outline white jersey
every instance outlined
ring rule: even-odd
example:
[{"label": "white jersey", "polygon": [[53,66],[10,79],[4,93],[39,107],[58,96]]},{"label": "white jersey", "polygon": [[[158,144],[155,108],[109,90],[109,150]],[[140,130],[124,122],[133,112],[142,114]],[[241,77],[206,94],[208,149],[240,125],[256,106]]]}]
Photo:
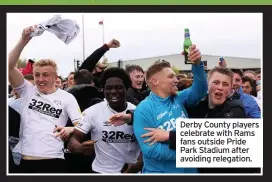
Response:
[{"label": "white jersey", "polygon": [[20,153],[24,155],[36,157],[53,158],[64,158],[63,150],[64,144],[60,137],[56,138],[54,133],[53,133],[55,126],[66,126],[69,117],[73,123],[80,120],[81,114],[78,104],[74,96],[67,92],[60,89],[53,93],[47,95],[43,94],[38,91],[36,86],[33,86],[30,82],[24,81],[24,83],[19,87],[15,89],[20,95],[22,100],[22,106],[19,113],[21,114],[20,135],[20,139],[18,144],[13,151]]},{"label": "white jersey", "polygon": [[11,98],[9,98],[8,103],[8,105],[20,114],[20,109],[22,106],[22,100],[24,99],[20,98],[17,98],[17,99],[13,97]]},{"label": "white jersey", "polygon": [[[137,141],[135,136],[133,132],[133,127],[129,125],[125,124],[120,126],[110,126],[107,122],[109,117],[117,113],[117,112],[110,108],[106,100],[90,107],[83,112],[83,116],[76,129],[86,134],[91,131],[91,139],[97,141],[94,146],[96,156],[92,164],[92,169],[97,172],[102,173],[121,173],[121,170],[125,163],[132,164],[136,163],[140,153],[140,149]],[[133,110],[136,108],[132,103],[127,103],[127,110]],[[124,113],[127,111],[123,111]]]}]

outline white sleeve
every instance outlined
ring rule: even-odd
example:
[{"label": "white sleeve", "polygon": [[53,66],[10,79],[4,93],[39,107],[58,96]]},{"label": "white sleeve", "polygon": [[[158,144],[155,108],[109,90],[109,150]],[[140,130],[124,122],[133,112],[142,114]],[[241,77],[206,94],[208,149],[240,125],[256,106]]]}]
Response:
[{"label": "white sleeve", "polygon": [[28,95],[28,94],[32,94],[34,86],[34,85],[25,79],[24,80],[23,84],[13,89],[21,96],[19,97],[24,97]]},{"label": "white sleeve", "polygon": [[76,122],[80,120],[82,115],[81,116],[81,111],[77,101],[76,101],[75,97],[71,94],[69,94],[69,99],[66,106],[66,111],[68,115],[71,120],[72,123]]},{"label": "white sleeve", "polygon": [[82,114],[81,120],[80,121],[76,127],[75,128],[80,131],[84,133],[85,134],[87,134],[92,128],[92,112],[86,112],[89,110],[85,110]]}]

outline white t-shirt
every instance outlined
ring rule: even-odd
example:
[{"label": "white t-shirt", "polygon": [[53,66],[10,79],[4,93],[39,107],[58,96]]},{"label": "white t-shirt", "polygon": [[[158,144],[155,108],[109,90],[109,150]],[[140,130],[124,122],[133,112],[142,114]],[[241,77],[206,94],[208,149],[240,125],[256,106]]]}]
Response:
[{"label": "white t-shirt", "polygon": [[64,158],[63,150],[64,144],[60,137],[56,138],[54,132],[55,125],[60,126],[65,126],[67,123],[69,117],[73,123],[80,120],[81,114],[79,106],[76,100],[73,95],[67,92],[60,89],[53,93],[47,95],[43,94],[38,91],[36,86],[33,86],[29,81],[25,81],[20,87],[14,89],[19,93],[22,100],[22,106],[19,112],[21,114],[20,135],[20,140],[18,144],[13,151],[25,155],[37,157],[52,158]]},{"label": "white t-shirt", "polygon": [[20,109],[22,106],[22,98],[17,98],[17,99],[13,97],[11,98],[9,98],[8,103],[8,105],[20,114]]},{"label": "white t-shirt", "polygon": [[[120,126],[111,126],[106,123],[109,117],[117,113],[117,112],[110,108],[106,100],[90,107],[83,112],[83,116],[76,129],[86,134],[91,130],[91,136],[92,140],[97,140],[94,146],[96,156],[92,164],[92,169],[97,172],[102,173],[121,173],[121,170],[125,163],[132,164],[136,163],[140,153],[140,149],[137,141],[135,136],[133,132],[133,127],[129,125],[125,124]],[[127,103],[127,110],[131,110],[136,108],[133,104]],[[127,111],[123,111],[124,113]]]}]

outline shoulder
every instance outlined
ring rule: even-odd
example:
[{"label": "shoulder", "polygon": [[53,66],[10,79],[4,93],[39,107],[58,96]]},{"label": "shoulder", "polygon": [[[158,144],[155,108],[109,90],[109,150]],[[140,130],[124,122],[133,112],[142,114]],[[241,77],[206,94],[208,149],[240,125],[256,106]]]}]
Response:
[{"label": "shoulder", "polygon": [[148,98],[144,99],[143,101],[141,101],[139,105],[138,104],[136,109],[140,110],[139,109],[143,110],[141,109],[146,109],[151,108],[152,104],[152,101]]},{"label": "shoulder", "polygon": [[238,106],[243,107],[243,102],[239,99],[234,99],[232,100],[228,100],[225,105],[225,107],[237,107]]},{"label": "shoulder", "polygon": [[128,110],[135,110],[136,108],[137,107],[133,104],[129,102],[127,102],[128,106],[127,107]]},{"label": "shoulder", "polygon": [[84,112],[84,113],[89,114],[95,115],[99,113],[104,111],[104,110],[108,108],[106,103],[105,101],[101,101],[101,102],[89,107],[90,108],[85,109]]}]

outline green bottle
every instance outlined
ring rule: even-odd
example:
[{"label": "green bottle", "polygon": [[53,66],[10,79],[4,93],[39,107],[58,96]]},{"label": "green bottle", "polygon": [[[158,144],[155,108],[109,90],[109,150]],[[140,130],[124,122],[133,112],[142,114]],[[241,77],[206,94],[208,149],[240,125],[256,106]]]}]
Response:
[{"label": "green bottle", "polygon": [[184,48],[185,64],[193,64],[193,62],[188,60],[189,49],[192,45],[192,42],[190,38],[190,33],[188,28],[185,28],[184,41],[184,46],[183,44]]}]

